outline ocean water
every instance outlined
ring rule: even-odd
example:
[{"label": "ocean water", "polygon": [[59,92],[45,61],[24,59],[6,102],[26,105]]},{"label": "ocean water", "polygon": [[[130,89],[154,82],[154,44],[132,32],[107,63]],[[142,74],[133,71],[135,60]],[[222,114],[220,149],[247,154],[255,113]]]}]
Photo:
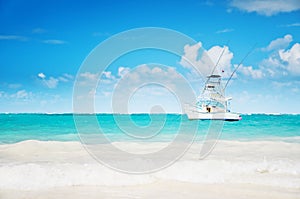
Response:
[{"label": "ocean water", "polygon": [[[97,117],[102,133],[112,141],[122,141],[131,140],[132,136],[144,136],[144,141],[171,141],[179,131],[187,134],[195,132],[200,140],[206,135],[211,123],[210,121],[189,121],[186,115],[169,114],[165,115],[156,114],[152,115],[144,114],[130,115],[132,116],[124,115],[98,114]],[[78,131],[72,114],[0,114],[0,144],[16,143],[22,141],[28,140],[51,141],[79,141]],[[291,138],[300,136],[300,115],[291,115],[287,114],[279,115],[253,114],[251,115],[243,115],[241,121],[237,122],[224,122],[220,138],[222,140],[243,140],[278,139],[294,141],[300,140]],[[89,115],[81,115],[79,121],[84,123],[85,131],[89,132],[98,127],[92,126],[89,122],[90,118],[95,116]],[[196,130],[193,128],[198,125]]]},{"label": "ocean water", "polygon": [[[280,192],[291,189],[295,197],[300,195],[300,115],[268,115],[264,114],[242,115],[243,119],[238,122],[224,122],[220,138],[211,154],[203,160],[198,160],[202,142],[212,124],[210,121],[189,121],[185,115],[168,114],[164,115],[149,115],[145,114],[129,115],[122,115],[100,114],[96,116],[96,120],[99,124],[101,131],[114,145],[132,152],[146,153],[159,150],[164,147],[176,137],[178,130],[185,135],[193,134],[197,125],[196,140],[185,154],[167,167],[154,172],[135,175],[117,171],[98,162],[87,152],[80,142],[76,126],[81,125],[81,130],[85,132],[92,132],[98,129],[91,122],[92,115],[77,115],[77,123],[75,124],[73,114],[0,114],[0,199],[2,190],[27,190],[31,191],[61,187],[88,186],[104,186],[108,187],[146,185],[160,183],[165,187],[169,187],[169,182],[179,182],[188,189],[190,184],[233,184],[263,186],[271,186]],[[109,159],[120,164],[126,164],[129,160],[124,157],[114,157],[107,152]],[[137,142],[132,136],[140,137],[144,142]],[[158,157],[158,162],[165,160],[166,156]],[[136,164],[137,168],[144,165]],[[124,195],[130,195],[130,190]],[[182,136],[184,142],[186,136]],[[181,148],[180,144],[175,146]],[[173,148],[175,152],[177,148]]]}]

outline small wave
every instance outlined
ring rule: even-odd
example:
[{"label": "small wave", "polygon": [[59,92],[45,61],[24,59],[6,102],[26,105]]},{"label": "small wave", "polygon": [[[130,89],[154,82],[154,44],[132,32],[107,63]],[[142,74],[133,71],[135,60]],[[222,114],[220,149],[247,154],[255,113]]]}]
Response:
[{"label": "small wave", "polygon": [[62,164],[46,163],[25,163],[27,164],[5,165],[0,167],[0,175],[1,179],[6,179],[0,181],[0,188],[5,189],[38,190],[36,189],[67,186],[78,186],[82,185],[89,186],[97,186],[101,185],[108,186],[135,185],[150,183],[156,180],[150,176],[140,176],[124,174],[113,171],[98,164],[82,164],[66,163]]},{"label": "small wave", "polygon": [[[0,155],[1,159],[0,168],[0,178],[5,180],[0,180],[0,188],[30,190],[53,187],[70,186],[115,186],[147,184],[155,182],[168,180],[181,182],[206,184],[221,183],[249,183],[259,185],[273,186],[289,188],[300,188],[300,159],[296,158],[299,153],[299,144],[273,141],[256,141],[250,142],[228,141],[220,141],[214,154],[203,160],[199,160],[198,146],[193,146],[187,154],[168,168],[159,171],[155,173],[139,175],[135,175],[120,173],[103,166],[90,157],[79,142],[64,142],[50,141],[46,142],[30,140],[18,143],[5,145],[0,145]],[[147,147],[155,149],[162,147],[162,143],[144,143],[142,147]],[[139,147],[136,143],[119,142],[115,144],[127,146],[133,149]],[[263,159],[260,154],[268,151],[271,153]],[[117,158],[116,161],[122,161]]]},{"label": "small wave", "polygon": [[70,163],[56,163],[42,162],[4,165],[0,166],[0,175],[1,179],[6,179],[0,181],[0,188],[9,189],[34,190],[45,188],[68,186],[118,186],[139,185],[152,183],[161,180],[170,180],[191,183],[213,184],[232,183],[248,183],[260,185],[273,186],[289,188],[300,188],[299,168],[289,163],[281,162],[264,162],[260,163],[252,162],[234,162],[222,160],[211,160],[207,161],[180,161],[168,168],[157,173],[140,175],[133,175],[121,173],[111,170],[99,164],[93,163],[82,164]]}]

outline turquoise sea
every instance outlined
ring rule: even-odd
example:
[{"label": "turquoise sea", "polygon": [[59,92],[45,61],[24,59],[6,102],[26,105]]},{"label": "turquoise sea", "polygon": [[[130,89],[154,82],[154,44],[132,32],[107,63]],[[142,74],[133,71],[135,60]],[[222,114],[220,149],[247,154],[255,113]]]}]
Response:
[{"label": "turquoise sea", "polygon": [[[171,114],[156,114],[150,115],[146,114],[126,115],[100,114],[96,115],[102,132],[112,141],[124,141],[132,139],[128,135],[124,133],[124,129],[130,134],[137,136],[147,135],[153,133],[152,131],[157,131],[158,138],[155,139],[155,134],[147,141],[168,141],[176,135],[180,126],[183,126],[184,132],[188,134],[194,131],[188,127],[196,125],[194,124],[198,122],[197,137],[205,136],[210,125],[210,121],[189,121],[185,115]],[[74,119],[73,114],[0,114],[0,144],[4,144],[15,143],[27,140],[52,141],[78,141],[79,138]],[[243,120],[236,122],[224,122],[224,124],[220,138],[226,140],[261,140],[280,139],[286,141],[295,142],[299,141],[300,133],[300,115],[295,115],[285,114],[279,115],[254,114],[250,115],[242,115]],[[94,127],[89,128],[89,118],[95,116],[91,115],[81,115],[81,121],[86,122],[86,131],[91,131]]]}]

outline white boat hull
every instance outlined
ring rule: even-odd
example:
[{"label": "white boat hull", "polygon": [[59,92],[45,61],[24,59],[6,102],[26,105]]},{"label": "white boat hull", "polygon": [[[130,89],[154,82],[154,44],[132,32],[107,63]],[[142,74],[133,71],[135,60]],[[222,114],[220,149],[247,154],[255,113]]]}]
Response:
[{"label": "white boat hull", "polygon": [[216,120],[233,121],[238,121],[242,119],[240,115],[241,114],[229,112],[203,112],[196,110],[186,110],[186,113],[188,117],[188,119],[193,120]]}]

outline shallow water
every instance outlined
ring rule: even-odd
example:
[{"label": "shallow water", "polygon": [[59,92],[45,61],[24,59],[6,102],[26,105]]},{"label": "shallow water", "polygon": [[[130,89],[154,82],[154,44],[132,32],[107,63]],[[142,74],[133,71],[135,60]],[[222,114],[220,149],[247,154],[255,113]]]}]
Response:
[{"label": "shallow water", "polygon": [[[189,135],[195,133],[200,140],[206,135],[211,124],[211,121],[191,121],[187,119],[186,115],[169,114],[165,115],[161,114],[147,115],[148,114],[126,115],[98,114],[97,116],[91,115],[80,115],[75,117],[81,133],[97,131],[98,133],[102,133],[112,141],[134,141],[131,137],[137,137],[149,142],[166,141],[172,141],[178,133]],[[72,114],[0,114],[0,144],[14,143],[26,140],[55,141],[78,141],[79,139],[75,121]],[[231,140],[259,140],[274,139],[291,140],[290,137],[300,137],[300,115],[276,115],[254,114],[252,115],[242,115],[243,119],[238,122],[225,122],[222,130],[220,139]],[[97,122],[98,121],[100,128],[92,123],[95,117]],[[299,139],[292,139],[292,141],[299,141]]]}]

